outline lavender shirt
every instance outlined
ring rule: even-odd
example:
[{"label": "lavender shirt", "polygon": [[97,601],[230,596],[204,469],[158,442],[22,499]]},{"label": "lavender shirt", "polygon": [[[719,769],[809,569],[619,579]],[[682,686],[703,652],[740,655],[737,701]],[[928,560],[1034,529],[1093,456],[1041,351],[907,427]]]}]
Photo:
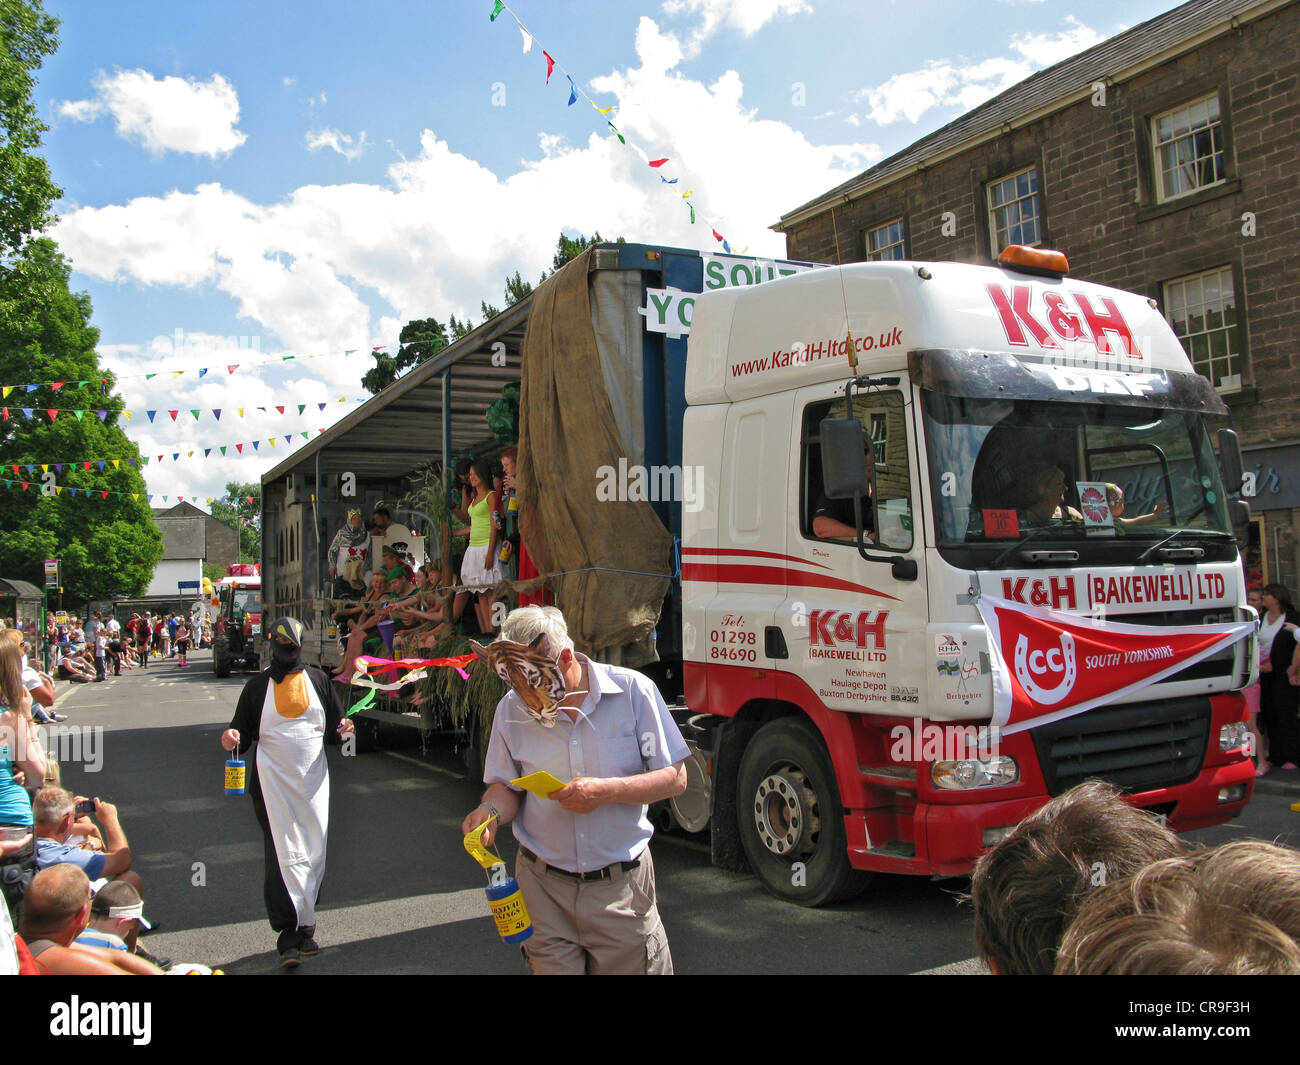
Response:
[{"label": "lavender shirt", "polygon": [[[622,778],[675,765],[689,756],[688,748],[653,682],[633,670],[596,663],[579,654],[577,659],[587,667],[591,688],[573,721],[562,710],[554,727],[548,730],[526,713],[517,695],[510,691],[497,706],[485,766],[484,783],[509,785],[511,780],[543,769],[566,783],[579,776]],[[609,802],[586,814],[568,813],[558,802],[513,788],[523,801],[513,824],[516,840],[547,864],[572,872],[589,872],[639,857],[653,834],[645,806]]]}]

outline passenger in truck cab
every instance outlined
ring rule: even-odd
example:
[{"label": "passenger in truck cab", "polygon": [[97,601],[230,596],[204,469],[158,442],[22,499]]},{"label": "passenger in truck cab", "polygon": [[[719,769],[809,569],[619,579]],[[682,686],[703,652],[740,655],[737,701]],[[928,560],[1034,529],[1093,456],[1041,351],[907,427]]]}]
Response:
[{"label": "passenger in truck cab", "polygon": [[1168,522],[1170,515],[1168,503],[1161,501],[1156,503],[1153,510],[1146,514],[1127,517],[1125,515],[1126,505],[1124,491],[1115,483],[1106,483],[1107,501],[1116,525],[1122,528]]},{"label": "passenger in truck cab", "polygon": [[[853,498],[833,499],[823,493],[818,499],[812,513],[812,531],[814,536],[821,539],[856,540],[856,534],[854,504]],[[870,493],[862,499],[862,512],[865,541],[874,542],[876,538],[874,527],[874,514]],[[868,444],[868,450],[864,452],[865,471],[870,484],[873,471],[872,453]]]},{"label": "passenger in truck cab", "polygon": [[1083,521],[1082,513],[1066,504],[1067,481],[1060,467],[1048,462],[1037,462],[1028,467],[1023,480],[1028,502],[1019,508],[1028,522],[1041,525],[1067,518],[1073,521]]}]

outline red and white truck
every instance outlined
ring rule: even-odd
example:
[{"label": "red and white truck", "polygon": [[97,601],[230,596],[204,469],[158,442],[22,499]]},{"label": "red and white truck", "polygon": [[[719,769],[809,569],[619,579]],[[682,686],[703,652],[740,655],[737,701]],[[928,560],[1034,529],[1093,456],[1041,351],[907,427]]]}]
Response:
[{"label": "red and white truck", "polygon": [[[268,602],[307,621],[312,660],[329,655],[324,548],[349,507],[399,499],[417,462],[501,451],[481,415],[507,382],[541,380],[578,339],[598,350],[604,394],[535,427],[523,402],[519,430],[535,451],[536,498],[583,517],[555,538],[628,540],[627,522],[592,523],[590,508],[642,474],[654,490],[638,496],[662,524],[652,541],[681,547],[679,572],[668,549],[583,565],[664,577],[667,597],[634,608],[659,660],[647,666],[694,743],[687,793],[667,804],[672,818],[690,831],[709,831],[716,864],[753,868],[775,894],[811,906],[848,895],[872,872],[959,875],[1026,815],[1082,778],[1107,778],[1180,830],[1223,821],[1240,812],[1254,788],[1241,690],[1254,679],[1254,643],[1233,527],[1242,518],[1240,458],[1231,432],[1220,432],[1221,476],[1209,429],[1228,409],[1190,362],[1153,301],[1065,277],[1059,257],[1024,251],[1016,265],[877,263],[825,268],[647,245],[600,245],[547,280],[531,296],[452,345],[265,476],[262,502]],[[573,441],[546,438],[592,420],[597,405],[621,428],[600,470],[573,466]],[[428,730],[454,727],[428,704],[384,717]],[[592,592],[577,564],[571,618],[591,599],[618,613],[618,594]],[[623,637],[593,630],[584,650],[616,646]]]},{"label": "red and white truck", "polygon": [[[809,906],[848,896],[873,872],[958,875],[1041,803],[1087,777],[1107,778],[1180,831],[1225,821],[1243,810],[1254,784],[1241,690],[1254,680],[1254,641],[1232,521],[1242,519],[1239,452],[1230,430],[1218,434],[1226,475],[1221,476],[1207,422],[1228,412],[1208,382],[1197,374],[1153,300],[1068,278],[1062,256],[1019,249],[997,266],[900,262],[851,265],[702,294],[695,302],[686,370],[683,463],[704,487],[682,517],[682,636],[685,697],[703,770],[694,781],[709,792],[714,859],[726,865],[743,854],[771,892]],[[836,511],[859,536],[818,536],[813,518]],[[826,497],[858,479],[859,503]]]}]

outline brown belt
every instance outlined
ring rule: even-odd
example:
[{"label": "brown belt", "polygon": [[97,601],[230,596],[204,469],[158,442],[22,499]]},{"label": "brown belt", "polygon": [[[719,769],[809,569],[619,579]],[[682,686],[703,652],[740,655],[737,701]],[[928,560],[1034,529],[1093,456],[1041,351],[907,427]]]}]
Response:
[{"label": "brown belt", "polygon": [[567,870],[546,863],[535,854],[521,845],[520,852],[541,867],[541,871],[553,873],[576,881],[583,882],[610,880],[617,869],[625,873],[636,869],[640,864],[640,859],[617,862],[598,870],[581,873]]}]

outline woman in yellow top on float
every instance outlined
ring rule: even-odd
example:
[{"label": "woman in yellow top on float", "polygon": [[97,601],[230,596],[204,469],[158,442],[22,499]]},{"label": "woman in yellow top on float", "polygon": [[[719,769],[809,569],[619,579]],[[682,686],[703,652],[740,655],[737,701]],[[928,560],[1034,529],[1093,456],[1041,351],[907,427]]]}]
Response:
[{"label": "woman in yellow top on float", "polygon": [[468,590],[458,595],[453,614],[458,619],[463,611],[465,599],[472,594],[479,633],[495,633],[492,616],[492,586],[507,578],[497,557],[499,534],[492,520],[495,499],[489,467],[482,458],[473,459],[467,475],[467,487],[462,494],[462,506],[454,512],[458,519],[469,524],[469,545],[461,566],[461,584]]}]

